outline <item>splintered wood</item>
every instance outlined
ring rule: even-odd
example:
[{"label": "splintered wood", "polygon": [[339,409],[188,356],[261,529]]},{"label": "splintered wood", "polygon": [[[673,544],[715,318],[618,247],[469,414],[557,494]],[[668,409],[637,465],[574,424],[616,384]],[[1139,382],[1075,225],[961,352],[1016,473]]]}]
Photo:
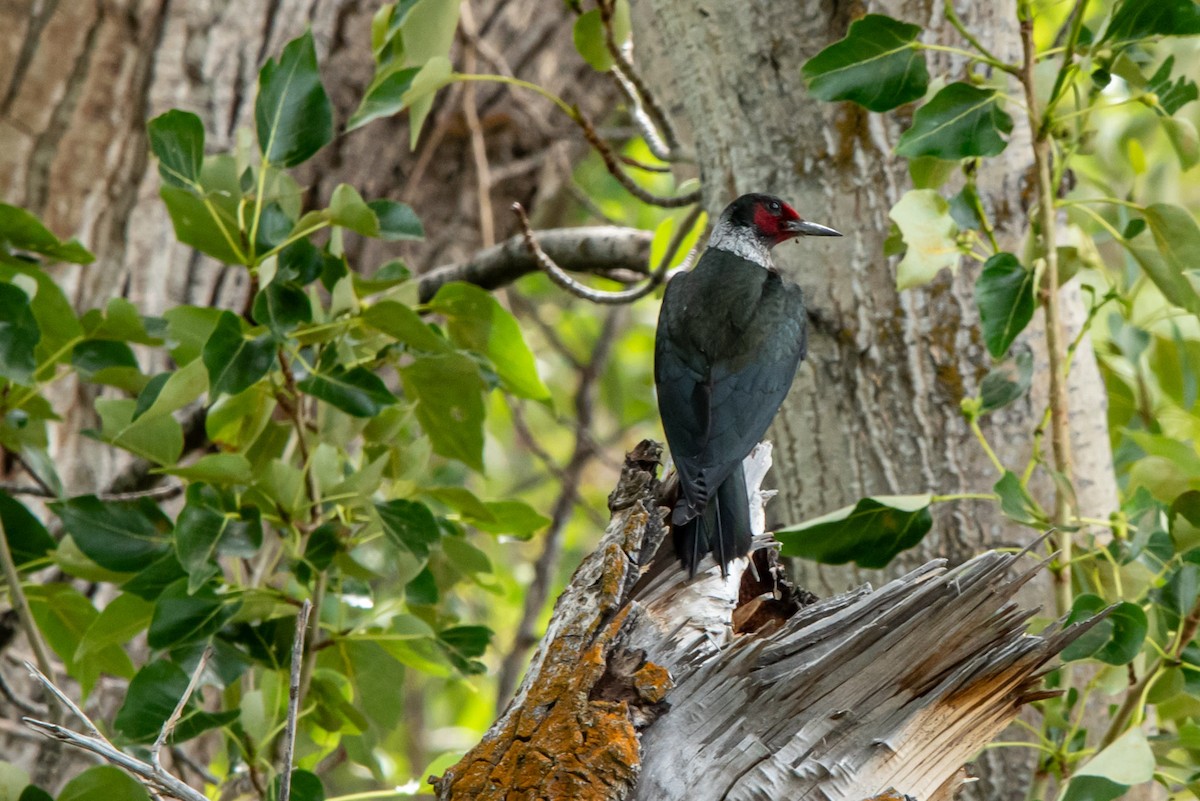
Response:
[{"label": "splintered wood", "polygon": [[[1081,626],[1031,636],[1024,632],[1030,613],[1017,608],[1012,597],[1038,568],[1013,576],[1020,556],[988,552],[954,569],[935,561],[876,590],[866,587],[812,604],[789,587],[765,551],[756,551],[754,571],[742,559],[723,580],[715,566],[689,581],[666,547],[655,557],[665,533],[656,472],[661,450],[647,441],[628,456],[620,483],[609,500],[614,515],[597,551],[585,560],[560,598],[544,639],[515,698],[479,745],[433,784],[441,799],[608,799],[746,801],[786,798],[831,801],[913,797],[922,800],[949,798],[962,781],[964,764],[1014,718],[1022,704],[1036,695],[1044,666],[1081,632]],[[747,474],[760,480],[770,462],[769,447],[748,456]],[[763,497],[754,484],[751,499],[761,506]]]}]

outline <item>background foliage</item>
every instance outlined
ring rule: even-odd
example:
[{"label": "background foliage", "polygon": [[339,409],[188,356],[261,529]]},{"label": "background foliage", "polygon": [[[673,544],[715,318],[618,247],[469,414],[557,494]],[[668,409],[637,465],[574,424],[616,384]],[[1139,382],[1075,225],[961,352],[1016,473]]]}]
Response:
[{"label": "background foliage", "polygon": [[[307,799],[401,785],[415,793],[485,730],[521,659],[506,660],[533,574],[530,539],[563,525],[568,571],[599,530],[615,464],[625,448],[656,429],[650,370],[654,303],[601,312],[531,275],[508,297],[454,282],[423,302],[405,263],[353,264],[344,256],[347,236],[402,241],[424,235],[419,209],[340,184],[318,208],[291,174],[334,138],[336,127],[311,34],[300,36],[261,67],[252,136],[231,152],[209,152],[200,118],[174,109],[147,122],[163,200],[180,241],[252,277],[244,309],[179,306],[153,316],[118,298],[101,309],[74,310],[47,267],[93,260],[83,243],[61,240],[25,210],[0,204],[0,444],[38,491],[0,490],[9,589],[44,673],[68,676],[85,702],[101,685],[129,683],[105,733],[143,755],[180,699],[207,643],[215,650],[171,743],[189,743],[213,785],[265,796],[277,770],[295,613],[301,598],[314,601],[293,796]],[[1193,640],[1200,617],[1200,440],[1196,258],[1197,89],[1182,65],[1196,62],[1200,17],[1192,0],[1171,0],[1151,14],[1137,1],[1023,5],[1040,56],[1031,73],[1052,154],[1059,283],[1079,282],[1108,388],[1109,422],[1125,505],[1108,520],[1070,504],[1070,476],[1050,455],[1048,426],[1029,432],[1035,456],[1027,465],[997,465],[997,482],[972,496],[994,499],[1016,525],[1057,531],[1060,614],[1079,619],[1114,608],[1049,681],[1066,692],[1042,703],[1030,745],[1044,756],[1030,794],[1041,798],[1054,778],[1069,798],[1111,798],[1152,777],[1177,795],[1198,794],[1200,652]],[[984,343],[997,362],[980,395],[961,404],[986,449],[977,421],[1028,392],[1034,366],[1020,336],[1046,299],[1045,227],[1033,215],[1027,242],[1000,247],[976,184],[979,162],[1011,146],[1027,107],[1009,79],[1021,66],[1002,63],[965,29],[962,75],[929,75],[917,25],[872,14],[803,67],[813,95],[885,113],[918,102],[896,155],[909,159],[914,188],[891,211],[898,287],[919,287],[946,268],[975,283]],[[405,111],[415,141],[440,89],[454,82],[491,81],[538,93],[578,121],[572,105],[511,77],[457,73],[447,58],[460,20],[458,5],[421,0],[383,5],[371,29],[376,71],[347,130]],[[65,496],[49,449],[57,416],[44,391],[70,375],[101,388],[94,436],[168,477],[163,491],[129,497]],[[963,496],[874,497],[779,533],[789,554],[879,567],[930,529],[929,506]],[[595,153],[575,168],[587,200],[571,213],[581,222],[603,219],[655,231],[652,265],[688,214],[632,199]],[[604,36],[629,37],[627,8],[617,3],[608,15],[581,5],[574,40],[582,58],[600,71],[613,68]],[[114,768],[96,767],[71,780],[58,798],[142,798],[146,792]],[[686,193],[667,173],[635,170],[636,188],[654,196]],[[30,801],[48,796],[7,764],[0,777],[8,795]],[[1054,474],[1066,503],[1053,507],[1027,490],[1036,471]],[[1083,715],[1089,696],[1112,706],[1112,720],[1100,731]],[[622,156],[661,168],[643,139],[623,142]],[[562,471],[586,452],[561,516]],[[583,381],[594,389],[594,404],[578,406]]]}]

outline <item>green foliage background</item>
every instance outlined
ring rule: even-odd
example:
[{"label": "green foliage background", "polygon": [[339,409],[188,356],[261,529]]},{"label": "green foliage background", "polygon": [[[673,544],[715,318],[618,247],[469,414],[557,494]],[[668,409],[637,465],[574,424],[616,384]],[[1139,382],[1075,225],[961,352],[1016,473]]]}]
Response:
[{"label": "green foliage background", "polygon": [[[293,797],[311,799],[401,785],[411,793],[478,739],[496,714],[494,676],[520,617],[537,543],[562,487],[522,440],[527,427],[556,464],[567,463],[576,444],[575,383],[602,336],[615,336],[612,355],[596,378],[596,460],[586,472],[565,531],[564,571],[571,568],[595,538],[620,453],[656,428],[652,383],[653,303],[620,310],[617,325],[535,274],[518,285],[542,325],[523,325],[495,296],[467,284],[449,284],[424,303],[405,263],[351,264],[342,247],[348,234],[399,242],[423,236],[419,209],[339,185],[325,208],[307,208],[291,171],[332,141],[334,125],[311,34],[304,34],[261,68],[255,112],[255,146],[206,155],[204,124],[190,112],[171,110],[147,123],[163,199],[179,240],[253,278],[243,311],[180,306],[153,317],[117,298],[102,309],[75,310],[43,267],[93,260],[83,243],[61,240],[23,209],[0,204],[0,443],[53,499],[44,518],[25,499],[0,491],[0,510],[10,566],[21,574],[29,623],[86,700],[103,674],[129,682],[124,701],[105,731],[120,745],[143,755],[176,705],[207,646],[214,648],[202,681],[205,703],[188,703],[172,741],[210,737],[208,769],[218,785],[245,779],[247,794],[265,794],[278,766],[294,620],[301,599],[314,601]],[[1200,298],[1196,286],[1200,102],[1184,65],[1197,63],[1200,17],[1192,0],[1170,0],[1152,15],[1136,0],[1085,4],[1074,33],[1079,67],[1061,70],[1068,5],[1043,2],[1032,8],[1041,94],[1056,97],[1056,180],[1073,175],[1061,198],[1060,278],[1082,286],[1108,392],[1108,417],[1124,505],[1111,519],[1055,518],[1026,489],[1034,471],[1053,469],[1038,449],[1029,465],[997,465],[997,484],[978,489],[1016,523],[1038,531],[1064,523],[1078,550],[1056,569],[1070,587],[1063,613],[1082,620],[1112,606],[1108,619],[1064,656],[1098,667],[1086,681],[1066,669],[1049,677],[1064,696],[1042,702],[1033,745],[1043,756],[1033,787],[1053,776],[1071,799],[1112,798],[1137,782],[1156,778],[1178,796],[1200,794],[1200,649],[1192,640],[1200,613]],[[920,101],[896,153],[909,160],[914,186],[891,211],[899,287],[920,287],[946,268],[974,278],[983,339],[996,362],[979,398],[963,398],[963,412],[987,448],[978,420],[1024,395],[1034,367],[1020,336],[1042,303],[1043,261],[1033,232],[1019,253],[999,248],[975,183],[976,166],[1007,148],[1022,101],[1007,92],[1005,65],[978,47],[958,81],[928,75],[918,26],[872,14],[803,67],[813,95],[882,112]],[[406,110],[415,142],[437,91],[453,81],[492,80],[547,94],[512,78],[456,74],[447,58],[458,21],[458,4],[411,1],[383,5],[371,30],[376,73],[348,128]],[[44,392],[69,374],[103,387],[94,437],[139,457],[183,489],[178,499],[65,497],[48,446],[57,415]],[[788,553],[829,562],[881,566],[930,530],[929,506],[962,498],[928,494],[873,498],[779,532]],[[652,265],[688,214],[633,201],[594,154],[576,168],[594,210],[575,210],[581,224],[595,216],[655,232]],[[92,768],[71,781],[58,798],[143,798],[146,792],[114,768]],[[611,70],[598,9],[581,10],[574,43],[596,70]],[[1086,732],[1081,711],[1090,696],[1110,699],[1115,716],[1108,731]],[[11,766],[0,764],[0,785],[25,801],[48,797]],[[188,414],[205,408],[201,454],[185,447]],[[646,172],[638,185],[657,194],[684,193],[667,174]],[[645,143],[625,142],[625,156],[655,164]],[[150,354],[171,360],[169,371],[142,372]],[[628,37],[627,8],[616,5],[615,35]],[[1151,738],[1139,726],[1152,711],[1160,726]],[[112,599],[100,604],[82,588],[101,586]]]}]

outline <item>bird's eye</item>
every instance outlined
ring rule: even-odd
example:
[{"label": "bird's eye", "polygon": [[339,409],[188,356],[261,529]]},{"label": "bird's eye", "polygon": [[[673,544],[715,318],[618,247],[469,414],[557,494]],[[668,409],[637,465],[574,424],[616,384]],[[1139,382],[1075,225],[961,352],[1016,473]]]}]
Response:
[{"label": "bird's eye", "polygon": [[772,200],[768,204],[769,210],[775,213],[779,213],[781,210],[781,204],[777,201]]}]

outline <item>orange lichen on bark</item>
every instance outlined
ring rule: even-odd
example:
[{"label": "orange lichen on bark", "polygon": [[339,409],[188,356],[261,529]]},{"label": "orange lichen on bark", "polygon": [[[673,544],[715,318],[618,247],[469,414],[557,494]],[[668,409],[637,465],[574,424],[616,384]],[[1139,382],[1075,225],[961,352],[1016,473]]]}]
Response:
[{"label": "orange lichen on bark", "polygon": [[[520,709],[511,714],[505,725],[478,745],[435,783],[442,799],[565,799],[596,801],[611,798],[613,785],[634,786],[640,766],[638,736],[629,701],[595,697],[595,689],[610,670],[609,661],[630,609],[626,606],[596,634],[592,642],[580,651],[579,637],[561,636],[549,646],[544,664]],[[644,662],[632,675],[636,697],[649,705],[660,703],[671,685],[668,672],[659,666]]]}]

